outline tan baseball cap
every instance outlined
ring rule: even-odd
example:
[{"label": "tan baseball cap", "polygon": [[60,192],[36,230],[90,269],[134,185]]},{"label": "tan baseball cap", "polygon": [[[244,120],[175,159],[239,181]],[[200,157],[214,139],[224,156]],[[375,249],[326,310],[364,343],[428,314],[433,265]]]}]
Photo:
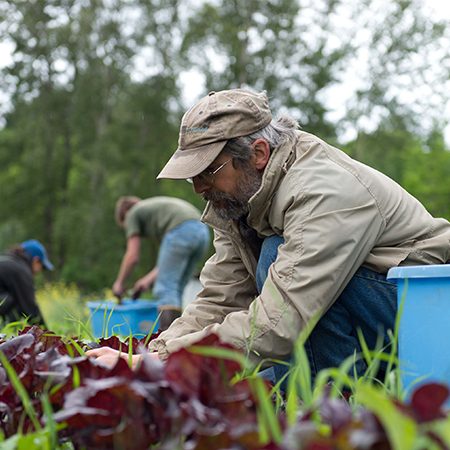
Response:
[{"label": "tan baseball cap", "polygon": [[251,134],[265,127],[271,122],[272,117],[266,92],[256,93],[240,89],[234,89],[216,92],[211,92],[186,112],[182,118],[179,135],[178,148],[159,174],[157,178],[187,179],[196,176],[208,167],[220,153],[229,139]]}]

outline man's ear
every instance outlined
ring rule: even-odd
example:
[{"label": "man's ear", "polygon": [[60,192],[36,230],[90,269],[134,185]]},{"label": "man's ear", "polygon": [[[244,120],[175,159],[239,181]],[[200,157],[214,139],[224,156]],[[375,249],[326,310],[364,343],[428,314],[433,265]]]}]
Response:
[{"label": "man's ear", "polygon": [[270,148],[269,144],[265,139],[259,138],[252,143],[253,151],[254,149],[254,154],[255,168],[259,170],[263,170],[266,166],[269,160],[270,156]]}]

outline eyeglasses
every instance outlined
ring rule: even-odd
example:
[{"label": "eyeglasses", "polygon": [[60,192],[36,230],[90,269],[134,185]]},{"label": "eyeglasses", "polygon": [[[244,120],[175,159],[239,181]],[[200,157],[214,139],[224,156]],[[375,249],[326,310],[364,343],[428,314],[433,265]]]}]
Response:
[{"label": "eyeglasses", "polygon": [[[197,178],[202,181],[201,182],[209,184],[213,184],[215,175],[224,167],[231,161],[234,159],[230,158],[215,169],[214,170],[206,169],[202,172],[194,177]],[[193,182],[193,178],[187,178],[186,181],[192,184]]]}]

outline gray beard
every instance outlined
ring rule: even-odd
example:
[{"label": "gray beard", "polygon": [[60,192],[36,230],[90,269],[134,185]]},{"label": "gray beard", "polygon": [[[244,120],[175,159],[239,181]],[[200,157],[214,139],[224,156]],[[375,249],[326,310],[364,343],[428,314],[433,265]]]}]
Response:
[{"label": "gray beard", "polygon": [[203,196],[204,199],[210,202],[213,209],[220,218],[226,220],[237,220],[248,215],[248,201],[260,188],[262,180],[262,174],[254,168],[244,168],[241,173],[240,181],[237,193],[235,195],[219,192],[206,192]]}]

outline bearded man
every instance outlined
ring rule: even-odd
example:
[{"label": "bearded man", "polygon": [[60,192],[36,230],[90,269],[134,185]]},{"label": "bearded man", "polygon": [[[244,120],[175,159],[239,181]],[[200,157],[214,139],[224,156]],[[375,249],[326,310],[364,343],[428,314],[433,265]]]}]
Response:
[{"label": "bearded man", "polygon": [[[169,328],[150,344],[150,349],[158,352],[159,358],[164,359],[171,353],[190,345],[210,333],[217,333],[222,340],[244,350],[252,362],[270,365],[273,360],[289,360],[301,330],[312,329],[305,344],[313,378],[321,369],[339,366],[345,359],[361,353],[360,330],[369,348],[389,344],[388,331],[394,328],[397,307],[396,285],[385,279],[388,269],[397,265],[444,264],[450,259],[450,224],[446,220],[433,218],[419,202],[390,178],[357,161],[313,135],[299,130],[296,122],[288,117],[273,121],[266,94],[236,89],[210,93],[184,114],[180,130],[179,147],[157,178],[190,179],[196,192],[208,202],[201,220],[213,227],[215,253],[205,265],[200,278],[203,288],[198,297]],[[362,374],[367,366],[363,359],[356,357],[352,373]],[[277,379],[287,370],[285,365],[275,365]]]}]

